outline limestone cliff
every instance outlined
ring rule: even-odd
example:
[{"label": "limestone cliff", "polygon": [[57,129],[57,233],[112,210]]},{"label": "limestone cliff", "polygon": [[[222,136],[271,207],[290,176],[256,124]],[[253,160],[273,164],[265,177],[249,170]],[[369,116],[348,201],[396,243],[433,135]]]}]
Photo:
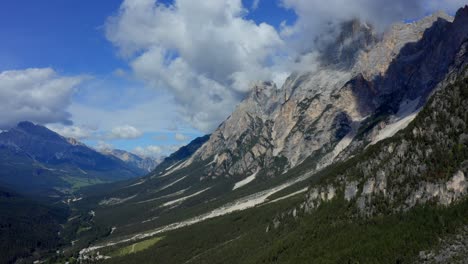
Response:
[{"label": "limestone cliff", "polygon": [[264,175],[270,177],[280,174],[308,159],[316,161],[316,169],[322,168],[338,160],[343,160],[366,147],[394,134],[412,120],[435,88],[447,75],[461,44],[468,38],[468,7],[459,11],[455,19],[443,13],[438,13],[413,23],[395,25],[382,35],[373,32],[369,25],[354,21],[343,25],[343,30],[338,39],[323,51],[328,59],[318,58],[319,67],[312,71],[293,72],[280,89],[272,82],[258,82],[245,100],[240,103],[230,117],[220,125],[210,138],[182,167],[188,166],[195,161],[210,161],[201,179],[236,176],[247,176],[261,170]]}]

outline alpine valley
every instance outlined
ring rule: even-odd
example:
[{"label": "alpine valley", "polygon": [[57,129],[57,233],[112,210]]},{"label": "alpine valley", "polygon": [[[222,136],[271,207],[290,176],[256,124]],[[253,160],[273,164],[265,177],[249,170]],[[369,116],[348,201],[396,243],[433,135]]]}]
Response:
[{"label": "alpine valley", "polygon": [[[271,81],[259,81],[225,121],[209,135],[195,139],[156,165],[132,154],[114,150],[98,152],[76,141],[62,137],[44,127],[27,122],[0,134],[0,178],[6,189],[0,191],[1,210],[15,206],[34,207],[29,216],[14,216],[22,220],[12,227],[3,217],[0,223],[2,243],[2,259],[15,263],[151,263],[468,263],[468,6],[464,6],[453,17],[440,12],[410,23],[397,23],[381,34],[370,24],[356,19],[342,23],[337,38],[322,48],[315,68],[292,72],[281,88]],[[13,237],[15,232],[31,238],[26,251],[14,251],[3,237]],[[44,234],[24,231],[27,225],[38,225]],[[47,191],[48,196],[34,201],[30,194]]]}]

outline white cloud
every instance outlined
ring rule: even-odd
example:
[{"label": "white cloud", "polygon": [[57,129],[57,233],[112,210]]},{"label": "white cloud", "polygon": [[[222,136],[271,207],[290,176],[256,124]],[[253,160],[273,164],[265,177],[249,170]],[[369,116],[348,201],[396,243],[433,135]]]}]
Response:
[{"label": "white cloud", "polygon": [[255,10],[259,7],[260,1],[261,0],[253,0],[252,4],[251,9]]},{"label": "white cloud", "polygon": [[[422,1],[418,0],[396,0],[391,2],[384,0],[331,0],[327,1],[315,0],[281,0],[282,7],[294,10],[298,17],[294,24],[283,23],[280,32],[266,23],[257,23],[245,18],[248,11],[243,5],[241,0],[208,0],[204,1],[182,0],[174,0],[172,5],[153,0],[126,0],[121,5],[117,14],[108,18],[105,28],[107,37],[118,49],[120,55],[128,61],[131,74],[146,85],[169,94],[171,105],[167,109],[153,105],[161,112],[168,112],[172,115],[180,117],[176,122],[165,120],[164,124],[177,127],[184,122],[199,130],[206,132],[211,131],[231,113],[237,103],[243,98],[250,88],[252,82],[259,80],[273,80],[280,86],[292,70],[313,70],[317,62],[317,38],[323,39],[332,38],[337,32],[338,24],[356,17],[373,24],[377,28],[382,30],[391,23],[405,19],[417,18],[439,9],[453,11],[467,0],[453,0],[449,1],[435,0]],[[251,9],[257,8],[259,1],[253,0]],[[122,76],[123,72],[117,69],[116,74]]]},{"label": "white cloud", "polygon": [[468,5],[468,1],[464,0],[429,0],[427,1],[426,10],[429,12],[433,12],[437,10],[442,10],[447,12],[451,14],[453,14],[460,8],[466,6],[464,5]]},{"label": "white cloud", "polygon": [[41,124],[54,123],[61,123],[70,124],[71,115],[66,109],[70,105],[73,92],[75,87],[88,77],[81,76],[67,77],[58,75],[52,68],[31,68],[31,69],[7,71],[0,72],[0,128],[7,129],[15,125],[20,121],[30,121]]},{"label": "white cloud", "polygon": [[67,126],[61,125],[54,124],[50,125],[47,125],[48,128],[65,137],[72,138],[80,140],[82,139],[86,139],[91,137],[95,131],[92,129],[86,127],[73,125],[71,126]]},{"label": "white cloud", "polygon": [[160,146],[150,145],[149,146],[143,147],[136,147],[132,152],[142,157],[151,157],[155,158],[160,157],[163,155],[163,150]]},{"label": "white cloud", "polygon": [[317,48],[317,44],[322,44],[329,38],[333,38],[338,32],[338,25],[343,22],[358,18],[362,21],[371,23],[377,30],[382,31],[393,23],[409,19],[418,19],[424,16],[435,12],[438,10],[443,10],[450,13],[465,4],[467,0],[429,0],[425,1],[417,0],[395,0],[391,1],[385,0],[329,0],[325,1],[319,0],[282,0],[282,5],[286,8],[294,10],[298,17],[297,21],[292,25],[283,24],[281,34],[283,38],[293,40],[295,48],[301,53],[308,52]]},{"label": "white cloud", "polygon": [[204,131],[210,131],[215,127],[231,112],[235,105],[249,89],[251,82],[258,80],[270,80],[275,75],[270,67],[272,57],[283,44],[281,38],[273,27],[265,23],[257,24],[244,18],[246,11],[240,0],[210,0],[204,1],[176,0],[173,5],[167,5],[151,0],[128,1],[123,2],[117,15],[108,19],[106,30],[107,38],[118,47],[122,55],[130,60],[130,64],[136,76],[153,87],[167,89],[174,96],[181,115],[195,127]]},{"label": "white cloud", "polygon": [[188,137],[180,133],[176,133],[175,135],[175,139],[178,141],[185,141],[189,139]]},{"label": "white cloud", "polygon": [[106,109],[97,105],[88,105],[76,102],[71,105],[69,109],[75,123],[97,128],[101,131],[110,131],[116,127],[122,126],[122,124],[128,124],[143,132],[166,132],[175,128],[181,131],[193,133],[193,129],[183,126],[181,118],[177,114],[177,110],[174,104],[174,100],[169,97],[160,95],[159,97],[146,102],[138,101],[129,106],[124,107],[120,107],[116,109]]},{"label": "white cloud", "polygon": [[104,152],[109,151],[114,149],[114,146],[111,144],[101,140],[99,141],[98,141],[95,147],[95,149],[101,152]]},{"label": "white cloud", "polygon": [[125,125],[123,126],[113,127],[108,136],[108,138],[113,139],[133,139],[141,137],[143,134],[141,131],[134,127],[129,125]]}]

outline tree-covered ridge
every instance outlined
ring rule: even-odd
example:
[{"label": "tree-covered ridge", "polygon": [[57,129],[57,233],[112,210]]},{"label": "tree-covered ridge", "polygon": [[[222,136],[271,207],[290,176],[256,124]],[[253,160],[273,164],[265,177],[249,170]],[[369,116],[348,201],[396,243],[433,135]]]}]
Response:
[{"label": "tree-covered ridge", "polygon": [[37,258],[52,251],[63,244],[59,234],[61,230],[60,225],[66,222],[68,214],[68,209],[63,206],[49,206],[44,203],[31,200],[30,198],[24,197],[6,189],[0,189],[0,263],[31,263],[33,258]]}]

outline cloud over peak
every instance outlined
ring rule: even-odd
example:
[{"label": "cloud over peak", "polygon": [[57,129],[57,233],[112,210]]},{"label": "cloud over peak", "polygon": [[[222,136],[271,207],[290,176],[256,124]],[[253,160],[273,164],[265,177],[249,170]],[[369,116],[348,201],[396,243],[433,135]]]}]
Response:
[{"label": "cloud over peak", "polygon": [[67,109],[70,104],[75,87],[88,77],[82,76],[61,76],[50,68],[29,68],[31,69],[7,71],[0,72],[0,129],[7,129],[17,124],[18,122],[26,120],[41,124],[56,123],[71,124],[70,120],[71,116]]},{"label": "cloud over peak", "polygon": [[119,49],[121,54],[127,58],[135,75],[157,89],[164,89],[171,92],[178,104],[180,113],[195,127],[204,131],[209,131],[218,125],[228,114],[249,89],[250,83],[256,80],[271,79],[274,75],[269,67],[271,57],[283,43],[276,30],[266,23],[257,24],[244,18],[246,11],[241,0],[211,0],[205,1],[177,0],[170,6],[151,0],[140,0],[138,1],[124,1],[117,15],[109,18],[106,27],[107,38]]},{"label": "cloud over peak", "polygon": [[282,6],[295,12],[297,16],[296,22],[291,25],[284,24],[281,33],[282,37],[294,39],[295,48],[302,52],[309,51],[317,47],[323,39],[332,38],[334,34],[338,34],[339,24],[357,18],[364,22],[369,23],[379,32],[386,30],[392,23],[408,20],[418,19],[422,17],[433,13],[440,10],[450,13],[454,12],[459,8],[466,4],[466,0],[394,0],[390,1],[386,0],[329,0],[325,1],[319,0],[281,0]]},{"label": "cloud over peak", "polygon": [[[250,89],[253,82],[260,80],[274,80],[280,86],[287,75],[298,68],[306,70],[315,66],[302,63],[318,50],[317,40],[331,38],[338,33],[341,23],[356,18],[373,24],[376,29],[383,30],[393,22],[422,17],[441,8],[450,11],[462,5],[465,0],[430,0],[426,1],[414,0],[351,0],[280,0],[281,8],[292,9],[298,17],[293,24],[282,23],[281,28],[277,29],[266,23],[258,23],[246,18],[248,10],[240,0],[208,0],[204,1],[174,0],[171,5],[153,0],[125,0],[116,15],[108,18],[105,29],[107,38],[118,48],[120,55],[126,58],[134,75],[151,87],[169,92],[174,98],[179,115],[195,128],[205,132],[211,131],[223,121]],[[258,1],[253,1],[251,9],[258,8]]]}]

